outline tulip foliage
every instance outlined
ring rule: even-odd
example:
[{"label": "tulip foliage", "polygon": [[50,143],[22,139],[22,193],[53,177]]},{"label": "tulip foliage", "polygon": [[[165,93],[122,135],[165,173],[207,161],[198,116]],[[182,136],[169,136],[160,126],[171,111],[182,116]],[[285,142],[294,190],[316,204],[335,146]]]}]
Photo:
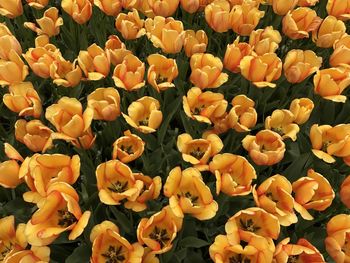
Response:
[{"label": "tulip foliage", "polygon": [[249,262],[258,263],[295,263],[350,262],[350,0],[0,0],[0,204],[0,262],[107,263],[183,263],[202,262],[229,263]]}]

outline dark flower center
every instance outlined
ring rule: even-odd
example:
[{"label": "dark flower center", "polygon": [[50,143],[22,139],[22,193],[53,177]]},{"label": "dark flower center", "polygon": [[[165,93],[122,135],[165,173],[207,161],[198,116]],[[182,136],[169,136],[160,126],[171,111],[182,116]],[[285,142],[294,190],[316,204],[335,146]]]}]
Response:
[{"label": "dark flower center", "polygon": [[58,225],[63,227],[67,227],[78,221],[77,220],[76,217],[70,212],[66,210],[58,210],[58,215],[59,217],[58,221]]},{"label": "dark flower center", "polygon": [[199,160],[204,156],[205,152],[200,149],[200,147],[198,147],[194,149],[190,152],[190,156],[191,155],[197,159]]},{"label": "dark flower center", "polygon": [[162,229],[156,226],[155,226],[154,230],[150,234],[150,238],[157,241],[160,245],[162,249],[167,243],[170,239],[169,237],[166,229]]},{"label": "dark flower center", "polygon": [[103,254],[101,254],[102,256],[106,258],[106,263],[113,263],[124,262],[126,259],[125,255],[124,257],[124,253],[122,250],[122,246],[115,247],[110,245],[107,251]]},{"label": "dark flower center", "polygon": [[107,187],[107,189],[113,192],[117,193],[121,193],[125,191],[126,191],[128,184],[128,182],[127,181],[123,182],[125,183],[118,181],[114,183],[111,183],[111,186]]},{"label": "dark flower center", "polygon": [[259,230],[261,228],[257,226],[256,226],[253,221],[252,219],[247,219],[249,220],[244,221],[241,219],[239,220],[241,225],[242,229],[246,231],[255,232]]}]

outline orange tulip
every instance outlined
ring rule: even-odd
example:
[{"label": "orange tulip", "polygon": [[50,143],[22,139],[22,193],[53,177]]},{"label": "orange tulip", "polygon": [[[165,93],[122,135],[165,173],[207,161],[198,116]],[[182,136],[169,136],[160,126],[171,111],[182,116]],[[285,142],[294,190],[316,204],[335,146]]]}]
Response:
[{"label": "orange tulip", "polygon": [[87,22],[90,18],[92,14],[92,4],[91,0],[62,0],[61,5],[62,9],[72,17],[74,21],[78,23],[79,24],[83,24]]},{"label": "orange tulip", "polygon": [[131,104],[128,108],[128,115],[122,113],[123,116],[127,123],[131,126],[143,133],[150,133],[155,132],[160,125],[162,121],[163,116],[161,111],[159,110],[160,106],[159,101],[152,97],[144,96]]},{"label": "orange tulip", "polygon": [[345,67],[349,67],[350,65],[350,35],[346,34],[344,34],[340,39],[335,41],[334,46],[333,45],[334,50],[332,54],[329,59],[329,62],[332,67],[342,66]]},{"label": "orange tulip", "polygon": [[196,32],[192,30],[186,30],[185,32],[184,49],[187,56],[190,57],[194,54],[197,53],[205,53],[208,43],[208,38],[205,32],[206,31],[200,30],[196,31]]},{"label": "orange tulip", "polygon": [[251,130],[249,129],[253,127],[256,125],[257,119],[257,113],[254,107],[255,106],[255,102],[249,98],[244,95],[238,95],[233,98],[231,103],[232,105],[233,106],[228,114],[228,121],[230,124],[231,128],[235,129],[238,132],[246,132]]},{"label": "orange tulip", "polygon": [[121,63],[124,60],[125,56],[132,53],[131,51],[127,50],[125,44],[115,35],[111,35],[108,39],[105,44],[105,51],[109,59],[114,66],[116,66]]},{"label": "orange tulip", "polygon": [[35,23],[27,22],[24,23],[24,26],[30,29],[40,35],[44,34],[50,37],[58,35],[60,32],[60,28],[63,24],[63,20],[59,15],[59,11],[56,7],[51,7],[45,11],[43,17],[39,19],[36,19],[36,21],[39,26],[38,28]]},{"label": "orange tulip", "polygon": [[297,50],[293,49],[288,52],[285,59],[283,66],[284,74],[287,79],[289,83],[300,83],[308,77],[314,73],[318,71],[322,64],[322,57],[318,57],[313,51],[309,50],[301,50],[297,49]]},{"label": "orange tulip", "polygon": [[133,54],[129,54],[124,57],[124,61],[115,67],[113,74],[113,79],[116,86],[120,88],[124,89],[128,91],[133,91],[142,88],[145,84],[144,78],[145,70],[145,64],[141,61]]},{"label": "orange tulip", "polygon": [[120,97],[118,91],[112,87],[108,88],[98,88],[87,96],[88,107],[91,107],[94,111],[93,115],[93,119],[98,120],[114,121],[120,114]]},{"label": "orange tulip", "polygon": [[79,65],[87,78],[87,79],[92,80],[99,80],[106,77],[109,73],[110,69],[110,61],[106,54],[106,53],[102,48],[95,44],[92,44],[92,45],[88,47],[86,51],[80,51],[78,57],[78,61]]},{"label": "orange tulip", "polygon": [[250,44],[243,42],[239,42],[239,37],[237,37],[235,41],[231,44],[228,44],[226,50],[223,62],[225,69],[235,73],[241,72],[239,66],[242,59],[246,56],[248,56],[252,54],[252,48]]},{"label": "orange tulip", "polygon": [[34,152],[38,152],[43,151],[45,147],[48,142],[52,132],[52,130],[46,126],[39,120],[35,120],[27,121],[23,119],[19,119],[15,124],[15,135],[16,139],[27,146],[30,150]]},{"label": "orange tulip", "polygon": [[6,258],[5,258],[4,262],[10,263],[23,262],[37,263],[48,262],[50,261],[50,248],[46,246],[42,246],[36,247],[37,246],[32,246],[30,250],[29,249],[25,250],[21,250],[17,252],[12,253]]},{"label": "orange tulip", "polygon": [[301,98],[299,99],[294,99],[291,104],[289,109],[292,113],[294,117],[294,118],[293,122],[299,125],[303,124],[308,121],[314,107],[314,105],[313,101],[307,98]]},{"label": "orange tulip", "polygon": [[11,19],[22,15],[23,14],[23,10],[22,1],[20,0],[0,0],[0,15],[5,16]]},{"label": "orange tulip", "polygon": [[30,6],[37,9],[41,9],[47,6],[49,2],[49,0],[26,0],[26,1],[28,4]]},{"label": "orange tulip", "polygon": [[312,209],[319,211],[323,211],[329,207],[332,203],[333,199],[335,198],[335,194],[332,187],[326,178],[312,169],[309,169],[308,172],[307,177],[303,177],[299,179],[292,184],[293,188],[294,195],[295,201],[295,208],[301,215],[304,219],[308,220],[312,220],[313,218],[307,210]]},{"label": "orange tulip", "polygon": [[[4,143],[4,149],[5,155],[10,159],[8,160],[0,163],[0,186],[4,187],[5,188],[15,188],[20,184],[22,183],[23,179],[19,177],[20,167],[21,166],[17,163],[19,162],[23,162],[23,158],[22,157],[10,144],[6,143]],[[0,235],[0,239],[1,241],[1,237]],[[1,244],[0,242],[0,246],[1,248]]]},{"label": "orange tulip", "polygon": [[138,243],[129,244],[129,241],[120,235],[118,227],[110,221],[103,221],[102,223],[98,224],[93,227],[90,235],[90,239],[92,243],[92,250],[91,263],[114,262],[122,262],[126,260],[130,262],[140,263],[144,252],[144,248]]},{"label": "orange tulip", "polygon": [[11,49],[8,55],[8,60],[0,60],[0,86],[5,87],[3,86],[18,84],[24,81],[26,77],[28,74],[28,66],[26,66],[20,57],[17,53],[15,49]]},{"label": "orange tulip", "polygon": [[234,155],[230,153],[224,153],[215,155],[209,165],[209,168],[212,173],[215,174],[216,180],[216,191],[217,195],[222,192],[230,196],[248,195],[251,191],[252,187],[251,184],[253,179],[256,179],[256,173],[254,167],[243,157],[238,155]]},{"label": "orange tulip", "polygon": [[203,92],[199,87],[193,87],[188,91],[187,96],[183,96],[183,108],[186,115],[191,118],[200,122],[204,122],[210,124],[213,119],[223,116],[226,110],[228,103],[224,98],[223,94],[219,93],[214,93],[209,91]]},{"label": "orange tulip", "polygon": [[98,7],[102,12],[109,16],[113,16],[115,17],[121,12],[122,8],[122,1],[120,0],[94,0],[94,5]]},{"label": "orange tulip", "polygon": [[346,96],[340,94],[350,85],[350,72],[344,68],[338,67],[336,68],[331,68],[319,70],[314,77],[314,92],[319,95],[325,99],[337,102],[341,102],[343,103],[347,100]]},{"label": "orange tulip", "polygon": [[50,66],[50,76],[53,80],[53,83],[60,86],[69,87],[73,87],[77,86],[80,82],[82,78],[82,72],[81,68],[77,65],[77,61],[76,59],[73,63],[64,59],[61,55],[57,56],[56,56],[54,61],[53,62]]},{"label": "orange tulip", "polygon": [[276,84],[272,83],[272,81],[279,79],[281,75],[282,71],[282,63],[279,57],[274,53],[267,53],[261,56],[245,56],[240,62],[240,66],[241,73],[244,77],[250,81],[252,81],[255,86],[259,88],[267,87],[274,88],[276,87]]},{"label": "orange tulip", "polygon": [[309,37],[309,33],[316,30],[322,22],[321,18],[317,16],[317,13],[313,10],[307,7],[300,7],[294,10],[287,13],[284,17],[282,21],[282,30],[285,35],[292,39],[296,39],[307,38]]},{"label": "orange tulip", "polygon": [[21,45],[19,42],[4,23],[0,23],[0,59],[7,61],[11,59],[10,58],[9,55],[11,50],[14,50],[18,55],[22,55],[22,50]]},{"label": "orange tulip", "polygon": [[113,159],[118,159],[122,162],[124,163],[128,163],[136,159],[141,156],[144,150],[144,147],[145,143],[141,138],[134,134],[132,134],[129,130],[124,132],[124,136],[118,138],[113,144],[113,153],[112,155]]},{"label": "orange tulip", "polygon": [[293,10],[296,6],[298,4],[298,0],[272,0],[272,5],[274,13],[282,16],[287,14],[288,12]]},{"label": "orange tulip", "polygon": [[57,182],[50,185],[47,191],[47,196],[41,204],[38,210],[33,214],[31,219],[28,222],[25,229],[25,234],[29,244],[33,246],[42,246],[51,244],[60,234],[66,231],[70,231],[68,238],[70,240],[74,240],[81,235],[89,220],[91,212],[89,211],[82,212],[79,203],[79,197],[74,188],[66,183],[61,182]]},{"label": "orange tulip", "polygon": [[158,54],[153,54],[148,56],[147,60],[149,65],[147,76],[147,80],[150,85],[159,92],[175,86],[172,82],[178,75],[178,70],[177,65],[175,59],[167,58],[165,56]]},{"label": "orange tulip", "polygon": [[272,26],[269,26],[264,29],[260,29],[252,31],[250,34],[249,39],[249,44],[258,55],[263,55],[266,53],[271,53],[275,52],[279,45],[282,39],[280,34],[278,30],[274,30]]},{"label": "orange tulip", "polygon": [[132,10],[134,11],[127,13],[129,14],[121,13],[120,13],[116,19],[115,24],[117,30],[122,34],[123,38],[127,40],[131,40],[139,38],[145,34],[146,33],[144,27],[143,29],[144,24],[144,20],[139,17],[139,12],[135,9]]},{"label": "orange tulip", "polygon": [[350,208],[350,176],[347,176],[342,183],[340,189],[340,198],[344,205],[348,208]]},{"label": "orange tulip", "polygon": [[296,142],[297,136],[297,135],[300,129],[298,125],[294,123],[293,124],[294,118],[294,116],[292,112],[288,110],[283,109],[283,110],[278,109],[273,111],[271,116],[268,116],[265,120],[265,129],[268,129],[273,131],[277,133],[282,136],[282,140],[283,139],[289,138]]},{"label": "orange tulip", "polygon": [[299,0],[298,2],[298,6],[305,7],[314,6],[320,1],[318,0]]},{"label": "orange tulip", "polygon": [[309,135],[312,145],[312,151],[315,156],[323,160],[328,163],[334,163],[335,159],[328,153],[328,148],[331,143],[331,139],[328,133],[328,131],[333,127],[329,125],[323,125],[319,126],[318,124],[313,124],[310,130],[310,137]]},{"label": "orange tulip", "polygon": [[264,11],[260,11],[256,5],[256,2],[252,1],[245,1],[240,5],[234,5],[230,13],[230,20],[232,30],[236,33],[242,36],[249,36],[253,30],[254,30],[265,13]]},{"label": "orange tulip", "polygon": [[349,19],[350,19],[350,1],[348,0],[341,1],[337,0],[328,0],[327,2],[326,9],[328,14],[337,18],[338,19],[345,21]]},{"label": "orange tulip", "polygon": [[31,82],[23,82],[23,83],[12,85],[8,88],[10,93],[3,95],[3,102],[10,110],[19,114],[19,116],[32,116],[35,118],[39,118],[42,111],[42,107],[41,100],[39,96]]},{"label": "orange tulip", "polygon": [[154,254],[162,254],[168,251],[172,248],[173,244],[172,243],[177,236],[177,232],[181,230],[182,226],[183,219],[175,216],[170,207],[166,206],[159,212],[153,215],[149,218],[142,218],[137,228],[137,237],[140,244],[145,245],[152,250],[151,253]]},{"label": "orange tulip", "polygon": [[211,2],[213,2],[213,0],[180,0],[180,4],[182,8],[183,9],[187,12],[192,14],[196,12],[201,11]]},{"label": "orange tulip", "polygon": [[147,0],[149,6],[152,11],[153,11],[154,15],[159,16],[165,17],[172,16],[176,11],[178,7],[180,0]]},{"label": "orange tulip", "polygon": [[196,86],[202,89],[207,88],[218,88],[228,80],[228,76],[226,73],[222,73],[223,65],[221,59],[210,54],[199,53],[201,54],[195,54],[191,56],[190,62],[191,70],[190,81]]},{"label": "orange tulip", "polygon": [[336,18],[332,16],[327,16],[322,22],[317,30],[313,31],[312,38],[315,43],[318,47],[327,48],[331,48],[336,40],[339,40],[346,31],[346,27],[343,21],[339,20]]},{"label": "orange tulip", "polygon": [[281,136],[277,133],[270,130],[261,130],[255,135],[257,136],[247,135],[242,141],[243,147],[248,151],[250,156],[257,165],[271,165],[275,164],[279,162],[283,159],[285,151],[285,145],[283,141]]},{"label": "orange tulip", "polygon": [[205,17],[206,21],[208,24],[214,31],[219,32],[227,32],[230,28],[231,24],[230,23],[230,4],[228,1],[224,0],[215,0],[210,4],[205,7]]}]

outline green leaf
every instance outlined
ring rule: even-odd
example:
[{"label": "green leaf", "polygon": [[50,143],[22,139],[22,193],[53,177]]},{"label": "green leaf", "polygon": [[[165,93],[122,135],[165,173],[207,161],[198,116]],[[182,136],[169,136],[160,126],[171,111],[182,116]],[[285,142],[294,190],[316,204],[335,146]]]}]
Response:
[{"label": "green leaf", "polygon": [[209,244],[207,241],[191,236],[190,237],[186,237],[179,242],[179,246],[181,246],[185,248],[200,248],[206,246],[210,245]]},{"label": "green leaf", "polygon": [[67,258],[65,262],[68,263],[74,263],[89,262],[90,257],[91,253],[91,247],[86,244],[83,244],[75,249],[71,255]]}]

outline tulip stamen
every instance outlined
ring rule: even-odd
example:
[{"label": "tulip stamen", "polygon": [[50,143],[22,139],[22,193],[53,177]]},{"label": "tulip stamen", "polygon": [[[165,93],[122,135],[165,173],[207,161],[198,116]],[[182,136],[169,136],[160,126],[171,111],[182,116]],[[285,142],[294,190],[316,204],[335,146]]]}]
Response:
[{"label": "tulip stamen", "polygon": [[243,258],[241,254],[237,254],[239,255],[236,255],[232,257],[229,258],[229,263],[249,263],[250,261],[250,260],[244,257]]},{"label": "tulip stamen", "polygon": [[252,219],[249,219],[244,222],[242,219],[240,219],[240,223],[243,230],[251,232],[255,232],[259,230],[261,228],[257,226],[256,226],[253,221]]},{"label": "tulip stamen", "polygon": [[117,193],[121,193],[125,191],[127,189],[128,183],[127,181],[123,183],[119,181],[110,184],[112,185],[106,188],[113,192]]},{"label": "tulip stamen", "polygon": [[156,83],[162,83],[167,81],[167,77],[166,76],[158,75],[156,79]]},{"label": "tulip stamen", "polygon": [[127,146],[123,145],[121,145],[120,149],[128,154],[129,154],[129,155],[134,153],[131,145]]},{"label": "tulip stamen", "polygon": [[197,148],[191,151],[190,154],[191,155],[197,159],[199,160],[204,156],[205,152],[200,149],[200,147],[197,147]]},{"label": "tulip stamen", "polygon": [[322,147],[322,151],[327,153],[327,150],[328,146],[332,143],[329,141],[325,141],[324,143],[323,141]]},{"label": "tulip stamen", "polygon": [[2,262],[5,258],[8,253],[12,250],[13,244],[10,242],[8,246],[4,245],[4,247],[3,247],[1,252],[0,253],[0,262]]},{"label": "tulip stamen", "polygon": [[149,118],[147,117],[144,119],[139,121],[139,125],[144,126],[148,126],[149,122]]},{"label": "tulip stamen", "polygon": [[270,192],[268,192],[265,194],[266,196],[267,197],[274,202],[276,202],[277,204],[278,200],[274,199],[273,194]]},{"label": "tulip stamen", "polygon": [[292,255],[294,256],[289,256],[288,259],[287,263],[297,263],[298,261],[298,257],[300,256],[296,255]]},{"label": "tulip stamen", "polygon": [[187,192],[183,195],[187,198],[190,199],[190,200],[194,206],[196,204],[199,198],[198,196],[194,196],[189,192]]},{"label": "tulip stamen", "polygon": [[156,240],[160,245],[162,249],[170,239],[169,237],[166,229],[161,229],[158,227],[156,225],[152,233],[150,233],[150,238]]},{"label": "tulip stamen", "polygon": [[276,128],[272,128],[272,132],[273,131],[277,133],[282,136],[284,135],[284,133],[282,127],[274,127]]},{"label": "tulip stamen", "polygon": [[107,258],[106,263],[113,263],[124,262],[126,258],[123,254],[125,253],[123,252],[122,251],[122,246],[117,247],[113,246],[110,245],[107,251],[103,254],[100,254],[104,257]]},{"label": "tulip stamen", "polygon": [[63,227],[67,227],[71,225],[77,221],[76,217],[70,212],[66,210],[58,210],[59,219],[58,220],[58,225]]}]

